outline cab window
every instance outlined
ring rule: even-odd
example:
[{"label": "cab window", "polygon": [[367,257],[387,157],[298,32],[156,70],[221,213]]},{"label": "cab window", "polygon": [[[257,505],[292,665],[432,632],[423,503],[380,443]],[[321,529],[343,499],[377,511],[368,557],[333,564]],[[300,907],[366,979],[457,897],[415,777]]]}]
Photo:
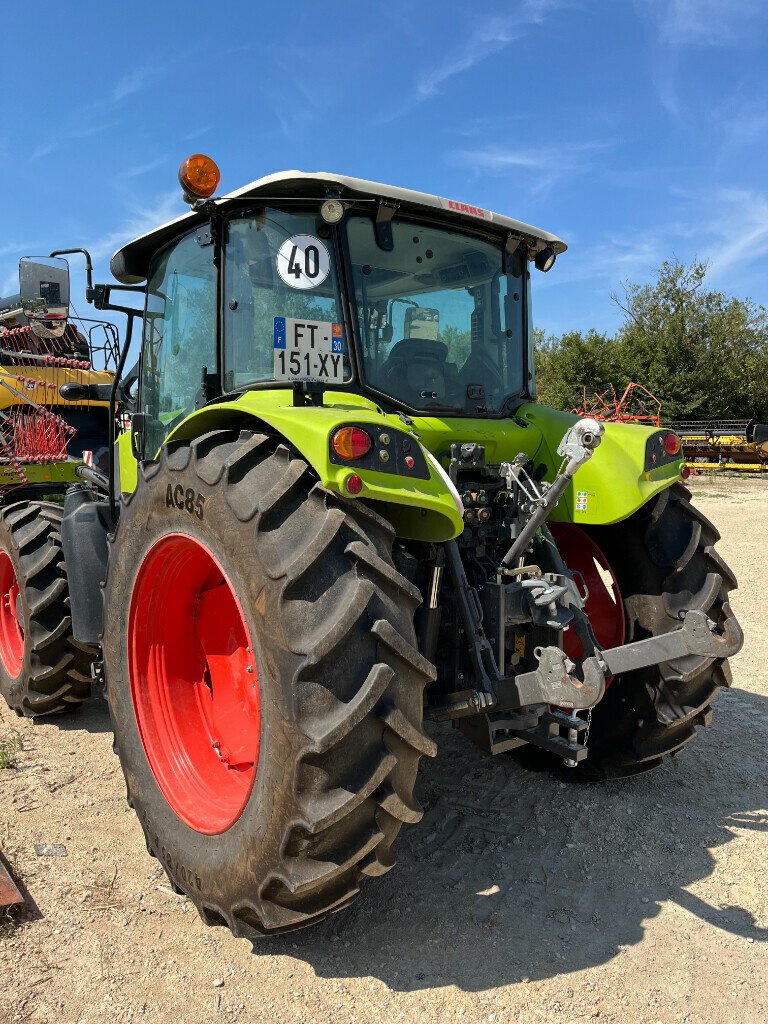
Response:
[{"label": "cab window", "polygon": [[525,361],[523,258],[516,253],[506,267],[502,245],[449,228],[420,224],[395,217],[392,223],[393,249],[385,251],[377,243],[372,219],[354,215],[346,221],[361,345],[361,362],[366,383],[414,410],[444,412],[456,415],[498,415],[509,398],[522,393]]},{"label": "cab window", "polygon": [[216,368],[216,275],[213,245],[201,246],[194,232],[164,250],[154,259],[149,278],[142,353],[140,407],[145,416],[144,457],[152,457],[172,429],[194,409],[204,365],[213,373]]},{"label": "cab window", "polygon": [[[317,377],[323,379],[332,362],[327,358],[311,362],[308,352],[291,356],[291,338],[286,351],[278,346],[280,331],[298,323],[306,326],[303,335],[310,338],[315,325],[326,325],[329,332],[335,329],[340,339],[344,336],[335,254],[330,230],[318,222],[316,211],[286,210],[264,208],[235,215],[228,221],[224,251],[224,390],[230,393],[257,383]],[[337,382],[350,380],[350,364],[345,347],[341,342],[339,349]]]}]

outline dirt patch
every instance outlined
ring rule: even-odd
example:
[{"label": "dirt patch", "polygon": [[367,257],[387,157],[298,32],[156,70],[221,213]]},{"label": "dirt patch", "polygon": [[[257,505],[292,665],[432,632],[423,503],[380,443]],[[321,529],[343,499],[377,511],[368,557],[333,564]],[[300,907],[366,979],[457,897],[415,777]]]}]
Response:
[{"label": "dirt patch", "polygon": [[[768,745],[768,630],[761,579],[768,571],[768,480],[695,480],[696,501],[723,533],[722,552],[743,584],[732,601],[748,640],[734,664],[734,688],[719,695],[713,727],[701,734],[682,757],[648,776],[604,785],[567,786],[547,775],[526,773],[513,759],[487,759],[447,728],[433,731],[441,753],[424,767],[419,793],[428,810],[422,822],[402,835],[397,869],[371,885],[352,908],[311,930],[251,946],[221,929],[206,929],[187,899],[174,894],[158,864],[146,854],[139,825],[125,802],[123,781],[111,744],[107,707],[97,700],[76,716],[35,724],[0,708],[0,743],[16,730],[22,741],[15,768],[0,769],[0,831],[5,856],[27,889],[29,910],[20,922],[0,926],[0,1021],[85,1024],[93,1021],[280,1022],[616,1021],[622,1024],[764,1022],[768,1016],[768,788],[765,768]],[[36,856],[35,844],[65,845],[67,856]]]}]

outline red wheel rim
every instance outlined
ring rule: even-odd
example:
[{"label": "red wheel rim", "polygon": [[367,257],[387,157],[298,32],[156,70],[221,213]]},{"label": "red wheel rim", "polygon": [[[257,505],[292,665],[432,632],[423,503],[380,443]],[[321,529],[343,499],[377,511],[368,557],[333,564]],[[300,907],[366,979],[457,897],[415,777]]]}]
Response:
[{"label": "red wheel rim", "polygon": [[[583,529],[573,524],[563,523],[552,523],[550,527],[561,555],[570,569],[581,574],[589,593],[585,610],[591,622],[597,639],[601,646],[606,649],[622,645],[625,638],[625,618],[623,598],[614,572],[603,551]],[[563,635],[564,652],[573,660],[583,657],[582,647],[574,631],[572,627]],[[607,686],[611,681],[612,676],[606,679]]]},{"label": "red wheel rim", "polygon": [[258,765],[261,725],[258,669],[247,624],[232,585],[217,560],[201,542],[186,535],[172,533],[155,543],[145,555],[137,575],[130,605],[128,647],[131,694],[143,747],[159,788],[176,815],[197,832],[213,834],[225,831],[238,819],[250,795]]},{"label": "red wheel rim", "polygon": [[3,551],[0,554],[0,657],[7,672],[13,677],[19,676],[22,668],[24,649],[24,633],[18,614],[19,587],[12,561],[7,552]]}]

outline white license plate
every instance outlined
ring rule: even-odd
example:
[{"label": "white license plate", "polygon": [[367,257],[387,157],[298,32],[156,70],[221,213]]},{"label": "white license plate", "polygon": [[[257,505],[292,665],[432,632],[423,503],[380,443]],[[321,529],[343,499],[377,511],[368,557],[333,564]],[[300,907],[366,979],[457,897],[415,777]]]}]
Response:
[{"label": "white license plate", "polygon": [[341,324],[284,317],[274,317],[274,379],[279,380],[319,381],[341,384],[344,379],[344,344],[343,329]]}]

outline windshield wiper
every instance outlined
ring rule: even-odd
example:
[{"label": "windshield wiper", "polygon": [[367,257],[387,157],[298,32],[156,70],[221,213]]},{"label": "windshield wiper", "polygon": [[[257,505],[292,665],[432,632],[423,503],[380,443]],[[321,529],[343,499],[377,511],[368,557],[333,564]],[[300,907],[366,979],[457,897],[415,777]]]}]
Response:
[{"label": "windshield wiper", "polygon": [[525,404],[525,400],[521,398],[519,394],[509,394],[504,400],[500,409],[500,415],[505,416],[514,416],[522,404]]}]

